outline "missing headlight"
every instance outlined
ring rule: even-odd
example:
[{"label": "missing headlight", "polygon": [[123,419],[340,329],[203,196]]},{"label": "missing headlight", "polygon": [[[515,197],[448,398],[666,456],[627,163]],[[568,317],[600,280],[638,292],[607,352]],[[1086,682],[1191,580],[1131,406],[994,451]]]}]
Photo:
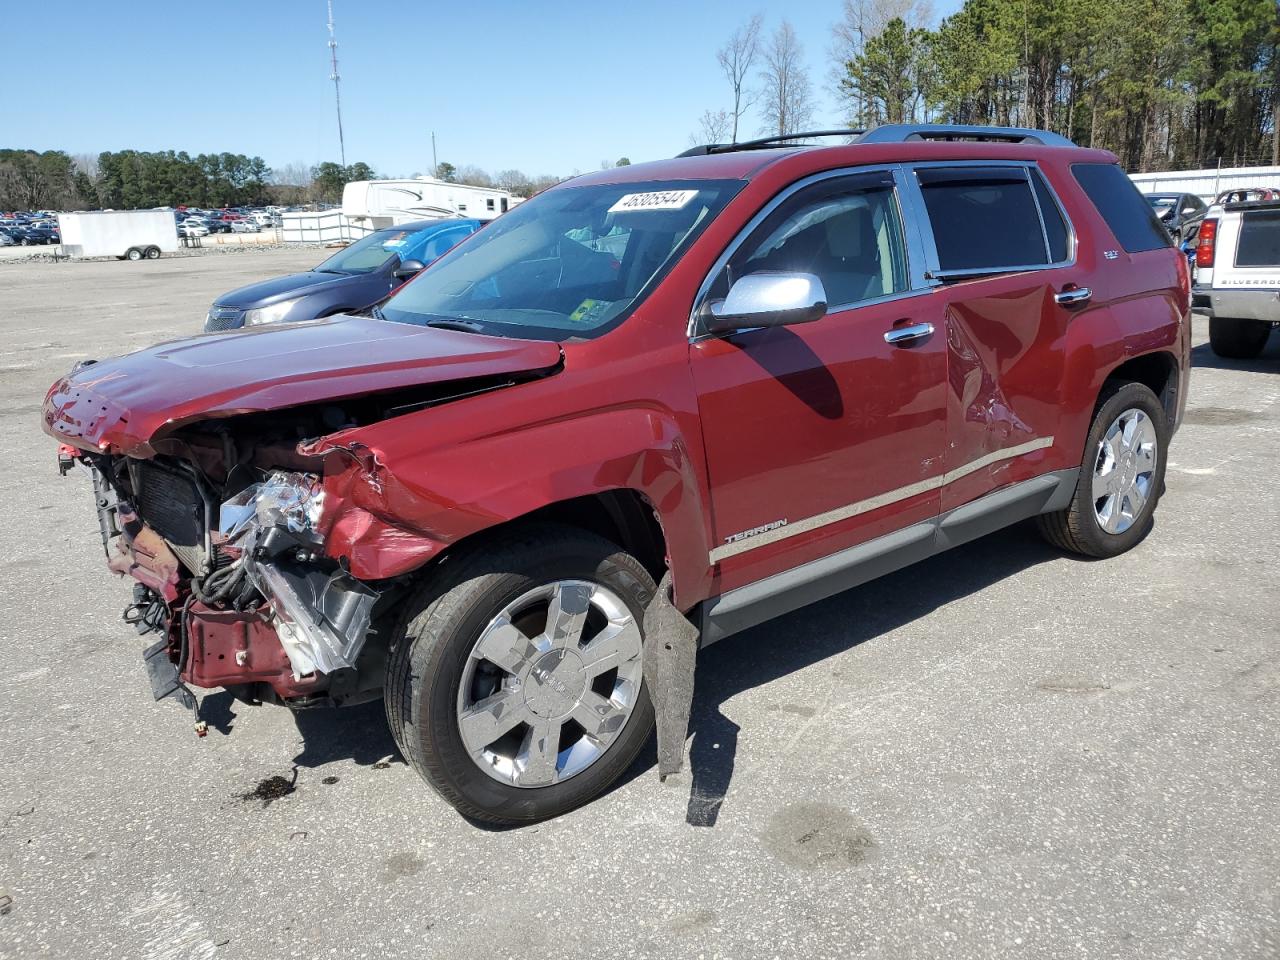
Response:
[{"label": "missing headlight", "polygon": [[[316,552],[305,548],[318,546],[321,540],[318,528],[325,500],[319,477],[306,473],[277,471],[221,504],[219,527],[227,542],[241,548],[246,574],[271,607],[278,636],[297,678],[316,672],[327,673],[353,666],[362,648],[377,593],[328,559],[315,564]],[[307,564],[296,562],[301,557],[307,558]]]}]

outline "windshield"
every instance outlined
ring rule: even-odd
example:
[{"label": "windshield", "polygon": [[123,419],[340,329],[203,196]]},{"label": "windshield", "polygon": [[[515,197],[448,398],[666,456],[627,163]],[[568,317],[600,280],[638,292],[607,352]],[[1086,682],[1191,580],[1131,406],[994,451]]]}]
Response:
[{"label": "windshield", "polygon": [[744,183],[736,181],[654,181],[554,189],[518,206],[457,247],[386,302],[380,310],[387,320],[419,324],[437,323],[496,335],[556,340],[597,336],[620,323]]},{"label": "windshield", "polygon": [[1148,200],[1151,206],[1158,216],[1164,216],[1172,211],[1176,203],[1177,197],[1149,196]]},{"label": "windshield", "polygon": [[400,229],[383,229],[370,234],[343,249],[313,269],[318,272],[349,274],[366,274],[374,272],[385,266],[393,258],[398,258],[398,251],[411,232]]}]

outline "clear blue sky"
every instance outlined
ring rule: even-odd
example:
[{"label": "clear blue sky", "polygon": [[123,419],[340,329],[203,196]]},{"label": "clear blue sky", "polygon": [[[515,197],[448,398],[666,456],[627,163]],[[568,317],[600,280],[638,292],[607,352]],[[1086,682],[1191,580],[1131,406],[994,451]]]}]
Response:
[{"label": "clear blue sky", "polygon": [[[368,161],[380,175],[407,175],[431,168],[431,131],[437,134],[440,160],[495,169],[517,167],[532,175],[590,170],[624,155],[635,161],[673,155],[686,147],[702,111],[731,105],[713,54],[737,25],[758,8],[772,30],[785,14],[800,35],[817,96],[816,125],[836,124],[842,115],[828,87],[830,28],[841,14],[841,0],[808,0],[752,6],[730,0],[652,0],[648,2],[480,2],[436,4],[372,0],[335,0],[347,159]],[[223,151],[261,155],[272,167],[338,158],[324,0],[63,0],[0,0],[0,32],[14,49],[47,51],[12,57],[0,86],[0,146],[88,152],[117,149]],[[952,12],[960,0],[940,0],[938,13]],[[748,133],[760,126],[755,115],[747,119]]]}]

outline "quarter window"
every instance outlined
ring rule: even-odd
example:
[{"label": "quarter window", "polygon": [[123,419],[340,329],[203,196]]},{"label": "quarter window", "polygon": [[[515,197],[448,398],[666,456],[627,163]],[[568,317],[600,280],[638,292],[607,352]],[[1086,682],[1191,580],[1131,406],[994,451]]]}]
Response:
[{"label": "quarter window", "polygon": [[922,168],[917,172],[942,272],[997,272],[1013,268],[1042,265],[1066,259],[1050,249],[1053,245],[1064,251],[1066,231],[1059,217],[1056,238],[1048,239],[1041,218],[1031,184],[1023,167],[995,168]]},{"label": "quarter window", "polygon": [[1075,178],[1103,218],[1122,247],[1130,254],[1172,246],[1171,236],[1162,224],[1157,214],[1131,181],[1117,165],[1104,163],[1075,163],[1071,168]]},{"label": "quarter window", "polygon": [[1069,260],[1069,233],[1060,209],[1048,187],[1042,174],[1037,170],[1031,170],[1031,176],[1044,225],[1051,262],[1061,263]]},{"label": "quarter window", "polygon": [[817,276],[822,283],[831,309],[903,291],[909,286],[901,220],[892,179],[887,173],[834,178],[800,190],[777,207],[747,238],[716,277],[706,299],[723,300],[734,280],[760,272],[808,273]]}]

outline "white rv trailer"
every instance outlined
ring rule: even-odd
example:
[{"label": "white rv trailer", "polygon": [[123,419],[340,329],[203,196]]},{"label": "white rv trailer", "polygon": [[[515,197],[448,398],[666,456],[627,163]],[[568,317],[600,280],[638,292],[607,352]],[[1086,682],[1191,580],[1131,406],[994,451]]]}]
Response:
[{"label": "white rv trailer", "polygon": [[179,246],[174,213],[164,210],[132,210],[65,213],[57,214],[62,249],[69,256],[77,258],[114,256],[120,259],[138,260],[159,258],[162,253],[175,253]]},{"label": "white rv trailer", "polygon": [[416,179],[356,181],[345,184],[341,212],[355,224],[376,229],[420,219],[459,217],[489,221],[499,216],[521,201],[504,190],[453,183],[429,177],[421,177]]}]

